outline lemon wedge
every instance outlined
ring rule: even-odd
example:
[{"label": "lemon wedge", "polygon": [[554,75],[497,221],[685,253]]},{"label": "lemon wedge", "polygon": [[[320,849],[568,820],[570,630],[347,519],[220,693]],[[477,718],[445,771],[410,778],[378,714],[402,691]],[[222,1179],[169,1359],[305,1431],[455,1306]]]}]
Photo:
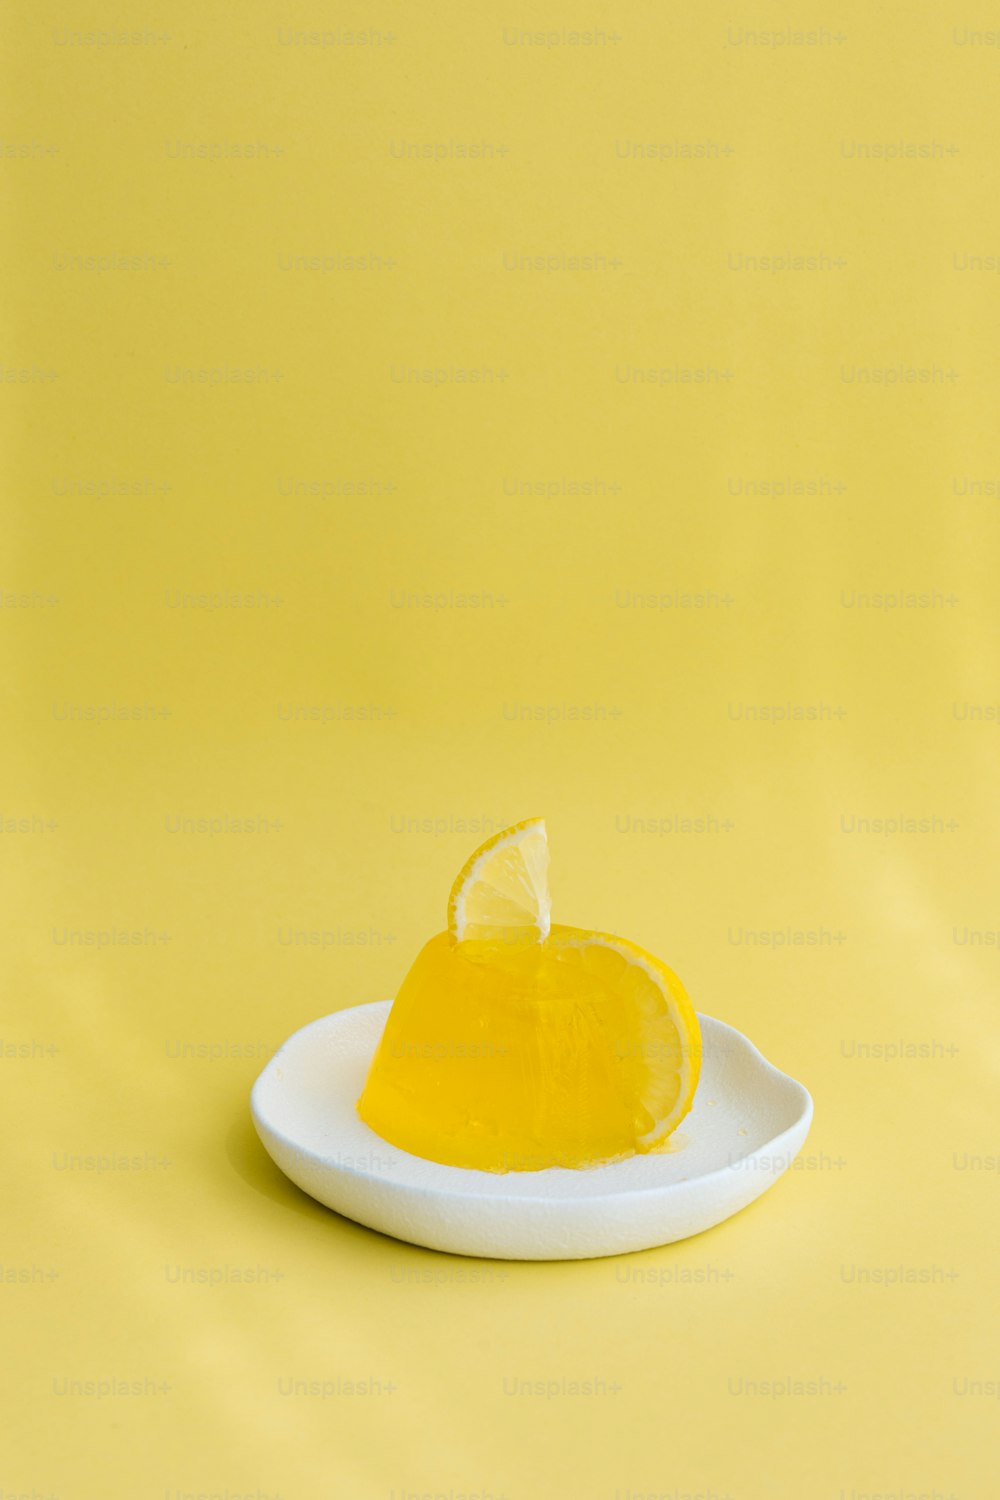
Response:
[{"label": "lemon wedge", "polygon": [[520,935],[542,941],[549,933],[551,906],[548,885],[549,852],[544,819],[527,819],[498,833],[475,851],[455,880],[448,903],[448,929],[455,940],[488,940],[496,936]]}]

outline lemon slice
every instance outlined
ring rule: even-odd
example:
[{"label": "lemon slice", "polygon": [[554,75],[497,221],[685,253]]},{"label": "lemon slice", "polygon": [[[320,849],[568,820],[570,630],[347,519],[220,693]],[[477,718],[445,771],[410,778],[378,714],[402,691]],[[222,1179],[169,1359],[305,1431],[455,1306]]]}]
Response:
[{"label": "lemon slice", "polygon": [[541,942],[550,931],[551,905],[548,887],[549,854],[544,819],[527,819],[500,832],[478,848],[460,872],[452,888],[448,905],[448,932],[458,940],[487,941],[501,939],[507,934]]},{"label": "lemon slice", "polygon": [[583,963],[617,998],[619,1032],[612,1047],[618,1072],[634,1098],[635,1150],[646,1153],[664,1142],[691,1108],[700,1073],[701,1037],[697,1014],[678,976],[666,964],[631,941],[604,933],[562,928],[560,945],[565,949],[579,948]]}]

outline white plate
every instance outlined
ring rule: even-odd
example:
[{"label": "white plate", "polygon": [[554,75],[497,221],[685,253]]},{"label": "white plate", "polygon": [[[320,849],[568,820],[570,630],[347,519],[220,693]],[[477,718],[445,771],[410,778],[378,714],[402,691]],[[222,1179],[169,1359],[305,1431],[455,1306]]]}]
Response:
[{"label": "white plate", "polygon": [[720,1223],[763,1194],[788,1167],[805,1141],[812,1118],[812,1100],[804,1086],[773,1067],[741,1033],[715,1019],[700,1015],[704,1055],[694,1106],[673,1138],[674,1149],[583,1170],[552,1168],[534,1172],[497,1174],[436,1164],[388,1144],[359,1119],[355,1106],[392,1003],[383,1000],[335,1012],[296,1031],[264,1067],[251,1092],[251,1111],[261,1141],[282,1171],[315,1199],[355,1221],[407,1242],[461,1255],[524,1260],[591,1258],[641,1250],[683,1239]]}]

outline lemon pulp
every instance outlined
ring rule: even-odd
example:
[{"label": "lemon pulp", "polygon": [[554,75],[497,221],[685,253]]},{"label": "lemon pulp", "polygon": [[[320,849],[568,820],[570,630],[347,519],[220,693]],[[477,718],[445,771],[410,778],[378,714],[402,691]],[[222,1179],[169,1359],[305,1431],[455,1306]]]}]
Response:
[{"label": "lemon pulp", "polygon": [[487,939],[457,939],[452,931],[438,934],[418,954],[394,1002],[358,1104],[359,1115],[381,1138],[420,1157],[451,1165],[499,1172],[589,1166],[658,1148],[691,1106],[700,1064],[700,1038],[696,1014],[678,978],[665,965],[635,945],[606,934],[546,923],[545,938],[513,929]]}]

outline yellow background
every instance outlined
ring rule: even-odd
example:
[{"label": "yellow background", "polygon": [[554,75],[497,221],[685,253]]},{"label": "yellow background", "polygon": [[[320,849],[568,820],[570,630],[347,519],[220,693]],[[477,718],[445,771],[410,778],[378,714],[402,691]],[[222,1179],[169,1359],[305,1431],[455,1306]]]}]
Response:
[{"label": "yellow background", "polygon": [[[15,1428],[0,1478],[5,1495],[401,1500],[408,1494],[580,1500],[855,1500],[868,1494],[994,1497],[996,1144],[986,1113],[997,1064],[997,531],[998,67],[993,8],[913,6],[488,6],[16,3],[3,18],[3,419],[3,1135],[12,1170],[3,1237],[6,1408]],[[391,1241],[324,1211],[285,1181],[259,1148],[246,1110],[250,1082],[285,1035],[317,1015],[392,994],[420,942],[440,927],[451,877],[485,832],[537,812],[548,816],[557,917],[624,933],[676,966],[700,1009],[736,1025],[815,1094],[816,1122],[798,1167],[739,1218],[686,1243],[617,1260],[545,1265],[462,1261]],[[287,1382],[327,1382],[338,1395],[286,1396]],[[88,1395],[86,1382],[134,1382],[137,1394]],[[560,1394],[509,1395],[537,1380]]]}]

